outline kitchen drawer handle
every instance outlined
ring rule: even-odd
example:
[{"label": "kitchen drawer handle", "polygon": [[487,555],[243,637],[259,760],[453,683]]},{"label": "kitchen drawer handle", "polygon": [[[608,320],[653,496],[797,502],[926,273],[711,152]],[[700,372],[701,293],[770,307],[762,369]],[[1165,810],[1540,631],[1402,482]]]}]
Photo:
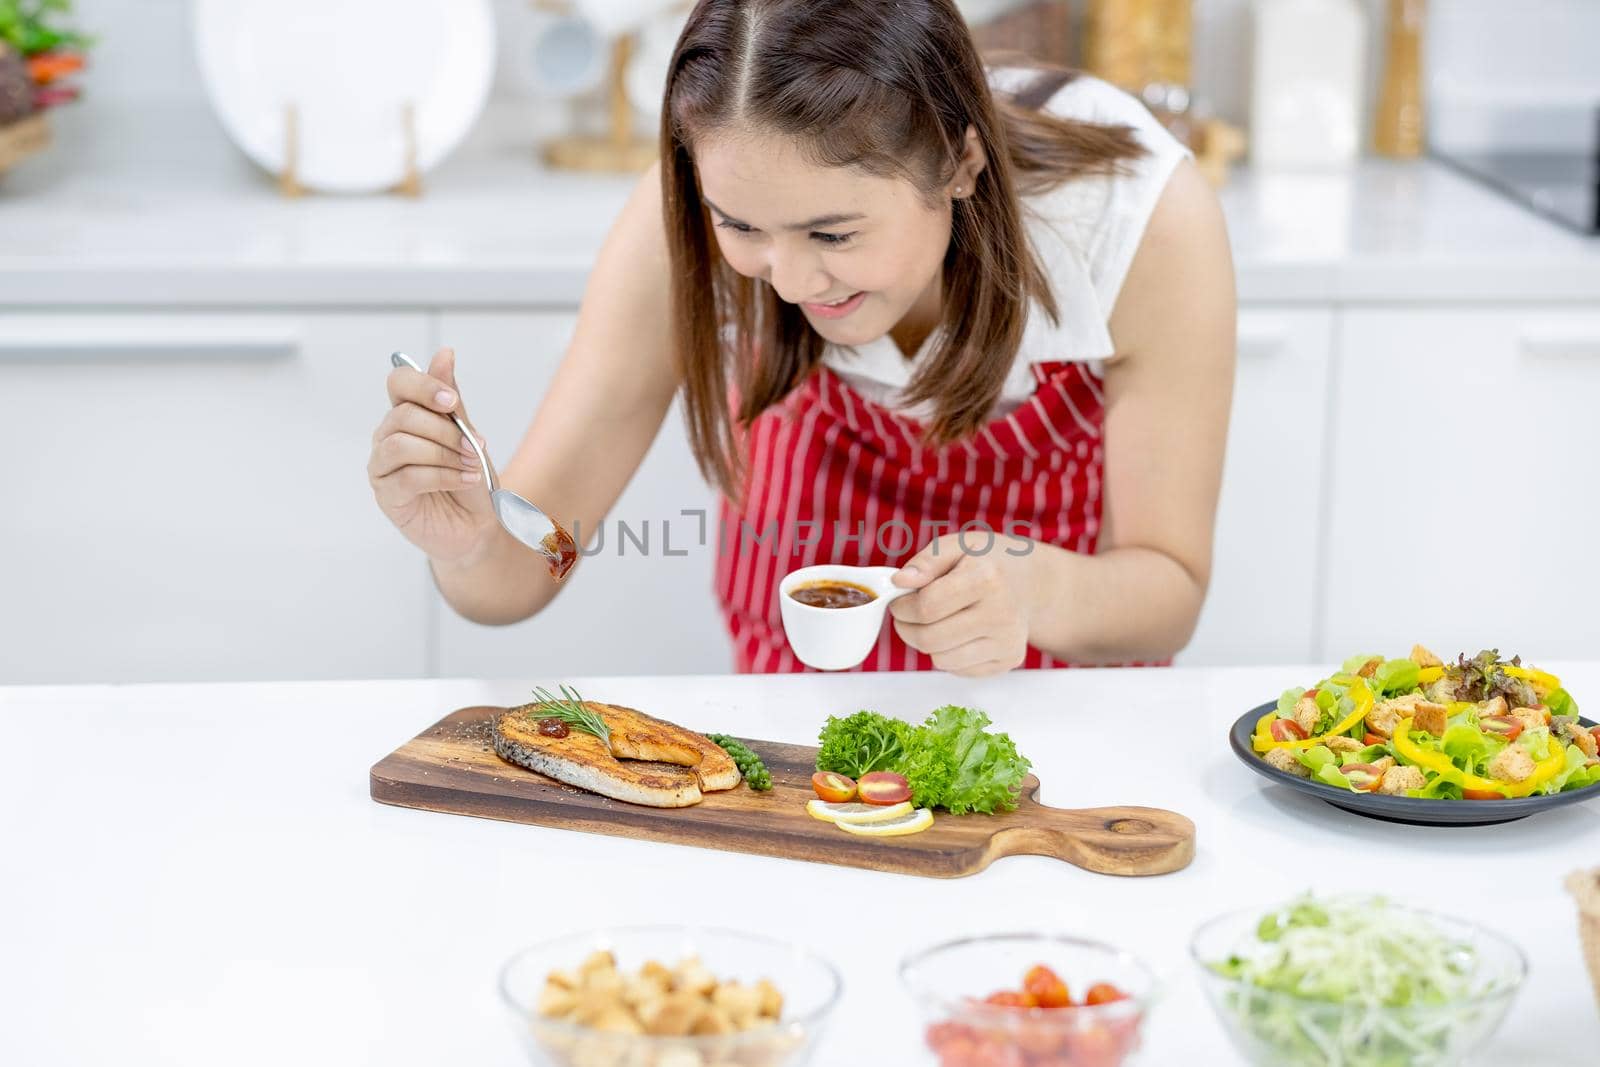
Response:
[{"label": "kitchen drawer handle", "polygon": [[153,321],[114,316],[51,317],[29,321],[25,318],[0,319],[0,362],[67,361],[110,361],[259,362],[296,358],[300,349],[300,334],[293,324],[274,320],[216,320],[172,318]]},{"label": "kitchen drawer handle", "polygon": [[1550,327],[1524,330],[1519,339],[1520,350],[1530,357],[1548,359],[1600,358],[1600,328],[1592,327],[1582,328],[1570,327],[1566,328]]}]

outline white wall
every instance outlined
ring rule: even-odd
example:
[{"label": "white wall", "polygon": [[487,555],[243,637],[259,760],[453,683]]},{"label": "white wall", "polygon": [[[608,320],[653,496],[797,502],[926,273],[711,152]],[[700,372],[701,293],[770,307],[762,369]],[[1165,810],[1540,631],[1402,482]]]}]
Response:
[{"label": "white wall", "polygon": [[[101,36],[92,53],[93,73],[84,80],[87,90],[97,96],[169,102],[202,100],[203,91],[190,40],[190,0],[74,0],[75,21],[86,31]],[[520,0],[492,0],[501,26],[525,4]],[[512,80],[502,75],[497,81],[498,89],[510,91]],[[396,14],[403,12],[407,0],[394,0]],[[308,56],[315,54],[316,42],[307,42]],[[503,47],[502,68],[506,66]]]},{"label": "white wall", "polygon": [[[1452,126],[1449,108],[1489,96],[1600,101],[1600,63],[1594,48],[1600,37],[1600,0],[1428,0],[1427,73],[1430,92]],[[182,102],[202,99],[202,90],[188,35],[188,0],[75,0],[78,17],[88,30],[102,35],[86,85],[93,98]],[[1195,76],[1200,96],[1220,115],[1244,123],[1248,117],[1251,0],[1195,0]],[[1380,75],[1383,24],[1388,0],[1361,0],[1369,15],[1369,113]],[[503,26],[525,0],[493,0]],[[517,93],[516,82],[506,74],[504,34],[499,92]],[[406,0],[396,0],[395,9],[402,12]],[[1081,8],[1086,0],[1068,0]]]}]

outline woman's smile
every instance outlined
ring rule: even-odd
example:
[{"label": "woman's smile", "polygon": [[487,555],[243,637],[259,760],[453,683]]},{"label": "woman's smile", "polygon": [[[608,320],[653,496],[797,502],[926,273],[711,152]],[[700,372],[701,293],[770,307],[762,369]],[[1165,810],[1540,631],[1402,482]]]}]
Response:
[{"label": "woman's smile", "polygon": [[831,303],[803,302],[802,307],[810,314],[825,319],[838,319],[847,316],[859,307],[867,295],[866,291],[860,291]]}]

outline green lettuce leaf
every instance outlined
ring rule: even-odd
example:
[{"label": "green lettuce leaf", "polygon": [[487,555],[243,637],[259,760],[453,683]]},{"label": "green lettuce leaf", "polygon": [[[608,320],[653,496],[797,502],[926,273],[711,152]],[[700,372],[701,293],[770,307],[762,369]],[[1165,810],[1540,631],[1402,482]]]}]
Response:
[{"label": "green lettuce leaf", "polygon": [[1378,654],[1365,654],[1353,656],[1344,661],[1341,670],[1343,674],[1356,675],[1365,664],[1374,659],[1384,659]]},{"label": "green lettuce leaf", "polygon": [[1550,729],[1544,726],[1540,726],[1532,729],[1524,730],[1519,736],[1516,743],[1521,744],[1536,763],[1550,756],[1551,751],[1550,745],[1555,742]]},{"label": "green lettuce leaf", "polygon": [[1491,742],[1477,727],[1465,724],[1457,724],[1447,728],[1439,744],[1444,753],[1459,767],[1476,773],[1501,746],[1491,747]]},{"label": "green lettuce leaf", "polygon": [[1577,704],[1565,689],[1556,689],[1546,696],[1543,702],[1550,710],[1552,715],[1563,716],[1575,716],[1579,714]]},{"label": "green lettuce leaf", "polygon": [[1285,690],[1281,695],[1277,704],[1277,713],[1280,718],[1293,718],[1293,710],[1295,705],[1307,690],[1303,687],[1298,687]]},{"label": "green lettuce leaf", "polygon": [[1013,740],[1005,733],[989,733],[990,718],[983,712],[949,704],[936,710],[912,736],[911,753],[904,770],[919,806],[942,807],[954,814],[973,812],[992,813],[1014,809],[1021,785],[1032,764],[1018,752]]},{"label": "green lettuce leaf", "polygon": [[1566,755],[1567,760],[1565,770],[1555,778],[1545,791],[1551,793],[1575,790],[1600,785],[1600,763],[1587,767],[1588,758],[1576,745],[1568,745]]},{"label": "green lettuce leaf", "polygon": [[1331,766],[1337,768],[1340,764],[1334,753],[1324,745],[1317,745],[1303,750],[1290,750],[1301,764],[1313,772],[1319,771],[1323,766]]},{"label": "green lettuce leaf", "polygon": [[1353,792],[1357,791],[1348,778],[1340,772],[1334,764],[1330,763],[1321,766],[1314,770],[1313,775],[1316,779],[1332,786]]},{"label": "green lettuce leaf", "polygon": [[1448,780],[1442,776],[1435,775],[1421,790],[1411,791],[1409,795],[1423,798],[1461,800],[1463,799],[1462,787],[1458,783]]},{"label": "green lettuce leaf", "polygon": [[1390,697],[1410,692],[1418,687],[1420,676],[1420,666],[1410,659],[1386,660],[1374,673],[1373,680],[1383,696]]}]

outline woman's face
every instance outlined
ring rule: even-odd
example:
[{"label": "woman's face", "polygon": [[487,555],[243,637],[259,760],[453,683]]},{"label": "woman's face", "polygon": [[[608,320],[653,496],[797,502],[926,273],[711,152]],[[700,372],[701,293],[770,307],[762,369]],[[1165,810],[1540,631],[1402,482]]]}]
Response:
[{"label": "woman's face", "polygon": [[709,207],[721,253],[738,273],[768,282],[782,300],[799,306],[809,323],[825,340],[842,346],[860,345],[884,336],[911,313],[931,327],[939,317],[941,268],[951,236],[951,205],[946,196],[932,204],[910,181],[866,174],[853,168],[820,166],[807,159],[793,138],[745,131],[723,131],[697,139],[695,155],[702,195]]}]

